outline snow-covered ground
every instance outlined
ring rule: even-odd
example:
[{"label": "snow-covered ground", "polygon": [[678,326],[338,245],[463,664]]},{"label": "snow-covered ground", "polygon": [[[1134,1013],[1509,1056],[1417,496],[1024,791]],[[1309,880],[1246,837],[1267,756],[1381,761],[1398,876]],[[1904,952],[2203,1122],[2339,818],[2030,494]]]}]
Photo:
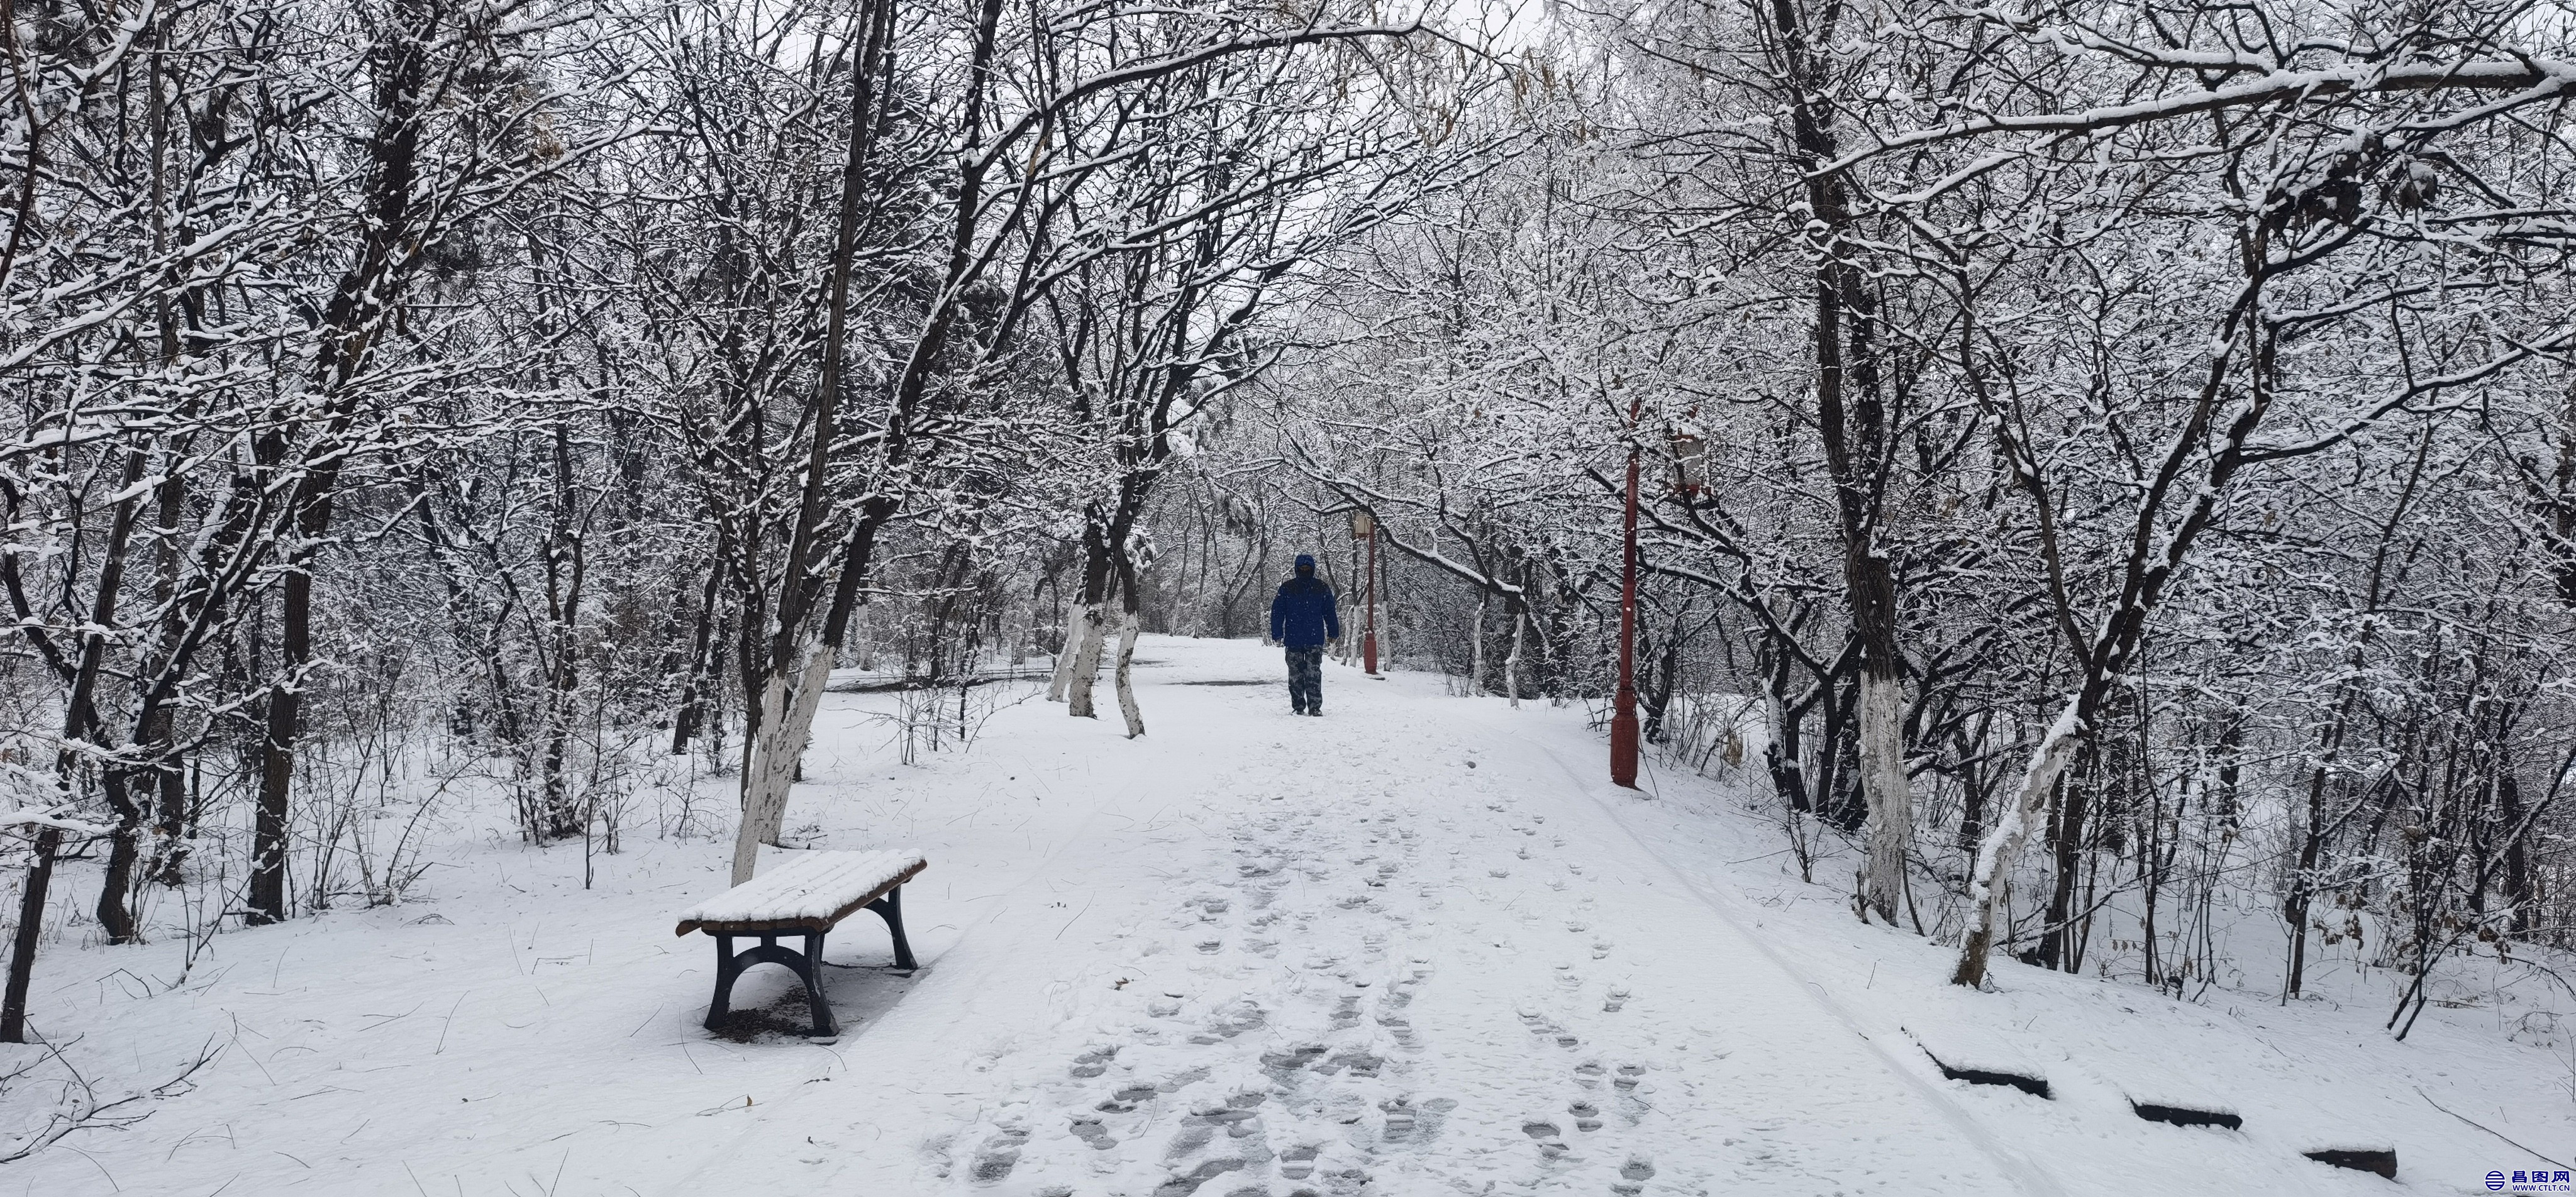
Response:
[{"label": "snow-covered ground", "polygon": [[[1949,953],[1910,934],[1855,923],[1836,884],[1799,884],[1770,832],[1718,783],[1662,775],[1649,799],[1610,788],[1580,711],[1443,696],[1439,679],[1327,668],[1325,719],[1288,716],[1276,652],[1251,643],[1149,638],[1140,654],[1146,739],[1033,700],[997,713],[971,750],[897,766],[870,693],[832,695],[788,820],[831,849],[921,847],[932,864],[905,894],[919,974],[897,977],[873,916],[847,921],[830,947],[837,1042],[770,1033],[735,1043],[702,1030],[713,952],[705,937],[673,938],[672,914],[723,888],[726,843],[635,837],[585,891],[579,849],[528,850],[489,829],[461,829],[413,902],[222,935],[177,989],[181,945],[54,949],[40,964],[34,1020],[106,1098],[153,1088],[209,1049],[221,1050],[184,1082],[113,1112],[142,1119],[75,1135],[0,1172],[0,1193],[808,1194],[1134,1197],[1471,1194],[2249,1194],[2485,1191],[2484,1176],[2576,1154],[2567,1058],[2501,1033],[2494,1010],[2432,1010],[2404,1044],[2377,1029],[2384,1012],[2211,992],[2201,1002],[1998,962],[1994,995],[1944,985]],[[2397,1183],[2301,1158],[2324,1148],[2395,1148]],[[737,989],[736,1007],[802,1011],[785,970],[760,969]],[[2133,1101],[2234,1112],[2241,1130],[2174,1127],[2134,1116]],[[2051,1096],[1944,1078],[1934,1054],[1956,1066],[2039,1076]],[[12,1120],[41,1117],[25,1084],[4,1102]]]}]

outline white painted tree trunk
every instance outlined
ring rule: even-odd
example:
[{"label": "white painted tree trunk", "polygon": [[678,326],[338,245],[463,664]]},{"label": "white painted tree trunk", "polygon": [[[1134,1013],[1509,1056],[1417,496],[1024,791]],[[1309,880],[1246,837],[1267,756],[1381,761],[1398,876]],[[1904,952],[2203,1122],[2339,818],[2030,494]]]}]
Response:
[{"label": "white painted tree trunk", "polygon": [[1523,653],[1524,634],[1527,621],[1526,612],[1516,612],[1514,618],[1511,650],[1504,664],[1504,682],[1511,709],[1518,709],[1520,705],[1519,682],[1519,667]]},{"label": "white painted tree trunk", "polygon": [[1861,889],[1865,908],[1893,927],[1903,894],[1905,867],[1911,833],[1911,799],[1903,751],[1904,690],[1901,678],[1879,676],[1865,669],[1861,675],[1858,719],[1860,780],[1869,815]]},{"label": "white painted tree trunk", "polygon": [[2078,699],[2071,698],[2034,753],[2010,807],[1983,838],[1970,879],[1970,898],[1975,905],[1952,983],[1974,987],[1983,984],[1998,914],[2009,896],[2010,871],[2041,814],[2048,797],[2079,745]]},{"label": "white painted tree trunk", "polygon": [[1068,713],[1075,717],[1096,718],[1093,694],[1105,630],[1104,603],[1095,602],[1085,606],[1079,629],[1079,647],[1075,653],[1067,689]]},{"label": "white painted tree trunk", "polygon": [[758,733],[746,744],[742,774],[742,814],[733,855],[731,884],[740,885],[755,876],[760,845],[778,843],[792,785],[829,677],[833,652],[817,639],[807,639],[799,650],[799,668],[768,680],[760,697],[761,723]]},{"label": "white painted tree trunk", "polygon": [[1471,656],[1467,689],[1468,696],[1476,696],[1484,693],[1482,680],[1486,657],[1484,638],[1486,616],[1490,598],[1481,592],[1471,631]]},{"label": "white painted tree trunk", "polygon": [[1139,632],[1139,620],[1136,612],[1129,611],[1122,614],[1119,643],[1114,670],[1115,689],[1120,709],[1126,725],[1128,739],[1144,735],[1145,730],[1132,685],[1131,664]]},{"label": "white painted tree trunk", "polygon": [[1067,702],[1074,658],[1081,638],[1079,622],[1067,629],[1064,641],[1055,654],[1047,699],[1052,702]]}]

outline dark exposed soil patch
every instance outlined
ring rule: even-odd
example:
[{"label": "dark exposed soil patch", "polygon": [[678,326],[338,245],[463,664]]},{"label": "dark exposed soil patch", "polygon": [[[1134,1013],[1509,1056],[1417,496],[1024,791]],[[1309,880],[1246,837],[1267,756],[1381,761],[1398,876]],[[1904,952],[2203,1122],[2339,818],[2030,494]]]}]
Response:
[{"label": "dark exposed soil patch", "polygon": [[2302,1153],[2309,1159],[2332,1166],[2376,1174],[2394,1181],[2397,1173],[2396,1153],[2393,1148],[2384,1150],[2372,1149],[2324,1149]]},{"label": "dark exposed soil patch", "polygon": [[2010,1087],[2044,1099],[2051,1098],[2050,1086],[2045,1079],[2011,1072],[1965,1067],[1953,1067],[1926,1048],[1926,1054],[1947,1079],[1962,1080],[1974,1084]]},{"label": "dark exposed soil patch", "polygon": [[2231,1130],[2240,1130],[2244,1119],[2236,1113],[2148,1103],[2132,1103],[2132,1110],[2142,1119],[2164,1122],[2179,1126],[2216,1126]]}]

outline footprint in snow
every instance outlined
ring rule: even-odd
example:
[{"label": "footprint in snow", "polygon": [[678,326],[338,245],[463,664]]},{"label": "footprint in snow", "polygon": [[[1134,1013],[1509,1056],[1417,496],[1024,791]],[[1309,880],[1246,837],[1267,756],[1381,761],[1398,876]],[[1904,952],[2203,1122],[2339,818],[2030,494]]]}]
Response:
[{"label": "footprint in snow", "polygon": [[1124,1113],[1131,1112],[1156,1096],[1158,1091],[1155,1086],[1144,1084],[1130,1084],[1115,1091],[1111,1097],[1098,1104],[1095,1108],[1100,1111],[1110,1113]]},{"label": "footprint in snow", "polygon": [[1098,1046],[1090,1049],[1075,1057],[1070,1074],[1076,1078],[1094,1078],[1104,1075],[1108,1065],[1119,1049],[1115,1046]]},{"label": "footprint in snow", "polygon": [[1189,1197],[1197,1192],[1200,1186],[1220,1175],[1246,1167],[1250,1161],[1237,1157],[1224,1157],[1203,1162],[1189,1172],[1171,1178],[1153,1190],[1153,1197]]},{"label": "footprint in snow", "polygon": [[1554,1160],[1566,1154],[1569,1149],[1562,1137],[1562,1130],[1553,1122],[1542,1119],[1534,1119],[1524,1123],[1521,1128],[1524,1134],[1536,1141],[1543,1158]]},{"label": "footprint in snow", "polygon": [[1636,1197],[1643,1192],[1643,1181],[1651,1179],[1657,1172],[1649,1160],[1642,1155],[1630,1154],[1620,1169],[1622,1181],[1613,1184],[1610,1191],[1617,1197]]},{"label": "footprint in snow", "polygon": [[1097,1116],[1077,1115],[1071,1119],[1070,1131],[1077,1138],[1087,1143],[1095,1149],[1105,1150],[1115,1147],[1118,1142],[1109,1132]]},{"label": "footprint in snow", "polygon": [[1434,1138],[1458,1103],[1454,1099],[1434,1098],[1415,1106],[1408,1097],[1400,1096],[1380,1104],[1384,1117],[1382,1136],[1387,1143],[1404,1143],[1419,1146]]},{"label": "footprint in snow", "polygon": [[1612,1082],[1618,1093],[1618,1113],[1623,1126],[1633,1127],[1639,1125],[1651,1108],[1639,1094],[1640,1084],[1646,1069],[1643,1065],[1628,1064],[1620,1066]]},{"label": "footprint in snow", "polygon": [[[1221,1131],[1229,1140],[1257,1139],[1261,1130],[1260,1117],[1254,1108],[1267,1099],[1267,1093],[1246,1092],[1233,1095],[1220,1102],[1204,1103],[1180,1120],[1182,1128],[1166,1155],[1176,1158],[1207,1144]],[[1271,1155],[1265,1143],[1255,1142],[1236,1153],[1250,1158],[1267,1159]]]},{"label": "footprint in snow", "polygon": [[1555,1022],[1534,1011],[1522,1011],[1520,1016],[1532,1034],[1543,1039],[1552,1039],[1558,1046],[1570,1049],[1579,1045],[1581,1039]]},{"label": "footprint in snow", "polygon": [[1022,1128],[1003,1128],[973,1158],[970,1174],[976,1184],[993,1184],[1007,1178],[1020,1159],[1020,1148],[1029,1138],[1029,1132]]},{"label": "footprint in snow", "polygon": [[1384,1058],[1358,1049],[1334,1054],[1313,1069],[1319,1075],[1330,1076],[1347,1071],[1352,1077],[1375,1078],[1384,1063]]}]

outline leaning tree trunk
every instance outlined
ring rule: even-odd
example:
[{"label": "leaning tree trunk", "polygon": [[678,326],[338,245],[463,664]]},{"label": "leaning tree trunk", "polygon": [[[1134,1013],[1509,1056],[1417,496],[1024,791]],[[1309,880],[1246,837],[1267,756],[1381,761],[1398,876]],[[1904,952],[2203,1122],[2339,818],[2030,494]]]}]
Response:
[{"label": "leaning tree trunk", "polygon": [[2049,729],[2024,774],[2012,802],[1982,844],[1971,875],[1970,897],[1974,905],[1973,921],[1963,942],[1960,960],[1952,983],[1976,987],[1984,981],[1986,963],[1993,945],[1998,912],[2009,902],[2009,872],[2042,813],[2050,794],[2083,741],[2083,700],[2071,700]]},{"label": "leaning tree trunk", "polygon": [[1141,591],[1133,562],[1126,554],[1126,541],[1122,534],[1116,570],[1121,606],[1120,640],[1114,670],[1115,689],[1128,737],[1132,739],[1144,735],[1145,729],[1132,684],[1132,660],[1140,629]]},{"label": "leaning tree trunk", "polygon": [[[760,845],[777,843],[813,720],[869,565],[877,529],[894,514],[895,500],[881,494],[862,503],[839,567],[832,575],[828,612],[818,624],[811,619],[825,588],[824,571],[808,563],[823,524],[845,362],[849,287],[860,234],[861,209],[879,114],[874,83],[888,28],[890,5],[864,2],[860,7],[864,31],[848,62],[854,84],[847,144],[827,286],[827,318],[802,490],[769,648],[762,650],[752,638],[749,612],[745,619],[745,674],[752,677],[755,650],[764,656],[758,695],[745,694],[754,721],[744,746],[742,808],[732,863],[733,884],[740,885],[756,874]],[[928,363],[946,326],[936,314],[895,386],[895,400],[879,445],[884,467],[901,463],[911,414],[927,378]],[[970,171],[964,190],[971,195],[977,180]]]},{"label": "leaning tree trunk", "polygon": [[1073,661],[1079,650],[1082,636],[1082,625],[1078,622],[1066,630],[1055,654],[1047,701],[1056,702],[1067,702],[1073,671]]},{"label": "leaning tree trunk", "polygon": [[1115,689],[1129,739],[1143,736],[1145,729],[1132,684],[1131,664],[1139,632],[1139,614],[1131,607],[1122,613],[1119,645],[1115,665]]},{"label": "leaning tree trunk", "polygon": [[34,958],[38,947],[53,865],[64,832],[57,826],[47,825],[39,829],[34,842],[34,851],[22,889],[21,904],[4,993],[0,993],[0,1043],[26,1043],[24,1020]]},{"label": "leaning tree trunk", "polygon": [[761,691],[758,728],[746,743],[742,777],[742,815],[732,859],[733,885],[749,881],[756,872],[760,845],[779,843],[786,805],[820,701],[828,683],[833,651],[817,637],[808,637],[800,649],[798,667],[767,679]]}]

